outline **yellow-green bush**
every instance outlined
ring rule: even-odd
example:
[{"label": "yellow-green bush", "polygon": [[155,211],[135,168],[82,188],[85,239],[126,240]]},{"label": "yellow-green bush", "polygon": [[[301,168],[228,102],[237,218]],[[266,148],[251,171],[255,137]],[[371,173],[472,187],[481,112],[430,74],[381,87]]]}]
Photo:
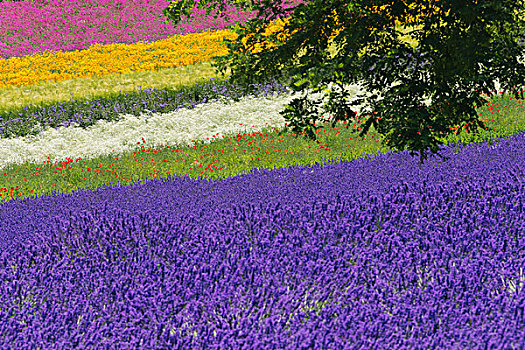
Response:
[{"label": "yellow-green bush", "polygon": [[[267,27],[263,35],[266,36],[271,33],[276,32],[282,30],[284,26],[289,21],[289,17],[284,19],[280,19],[273,22]],[[270,43],[264,42],[257,45],[253,52],[257,53],[265,49],[276,46]],[[377,8],[377,6],[372,7],[372,12],[379,11],[390,13],[390,5],[385,5]],[[339,34],[340,30],[336,30],[332,33],[329,29],[326,31],[326,35],[329,35],[329,41],[335,37]],[[281,40],[286,38],[295,32],[290,33],[284,33],[277,37]],[[411,23],[418,21],[421,16],[417,16],[414,18],[408,18],[408,22]],[[398,26],[407,25],[395,19],[395,25]],[[434,9],[429,13],[433,14],[436,13],[439,9],[435,7],[431,6]],[[332,12],[334,16],[338,16],[337,15],[334,9]],[[247,40],[246,37],[243,41],[244,44],[246,44]],[[427,10],[425,6],[423,6],[423,10]],[[415,6],[408,6],[413,8]],[[365,9],[369,9],[367,6]],[[429,11],[424,11],[427,13]]]}]

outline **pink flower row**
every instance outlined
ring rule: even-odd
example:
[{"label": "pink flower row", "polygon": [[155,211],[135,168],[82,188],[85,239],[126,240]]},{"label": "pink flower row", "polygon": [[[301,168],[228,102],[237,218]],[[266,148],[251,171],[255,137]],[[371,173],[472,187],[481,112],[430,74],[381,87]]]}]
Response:
[{"label": "pink flower row", "polygon": [[[214,31],[224,29],[238,22],[245,23],[254,17],[255,12],[241,11],[239,7],[233,6],[220,17],[214,20],[215,9],[207,16],[204,9],[200,10],[194,7],[192,18],[182,17],[182,21],[176,26],[171,23],[163,23],[166,19],[161,11],[169,5],[170,0],[100,0],[96,1],[84,0],[28,0],[19,2],[0,2],[0,57],[4,58],[27,55],[47,51],[71,51],[85,49],[96,43],[102,44],[148,42],[161,40],[174,35],[184,35],[188,33],[202,32],[208,29]],[[286,0],[280,3],[284,9],[295,6],[303,0]]]}]

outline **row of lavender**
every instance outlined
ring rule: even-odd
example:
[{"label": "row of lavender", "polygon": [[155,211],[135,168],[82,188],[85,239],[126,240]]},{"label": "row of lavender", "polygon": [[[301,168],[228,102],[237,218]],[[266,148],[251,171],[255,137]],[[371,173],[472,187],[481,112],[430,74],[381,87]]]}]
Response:
[{"label": "row of lavender", "polygon": [[525,344],[524,298],[521,273],[525,262],[525,210],[524,206],[525,134],[520,133],[496,143],[472,144],[443,152],[450,158],[444,162],[435,156],[423,167],[405,152],[331,165],[264,170],[220,181],[178,179],[157,180],[136,186],[83,190],[79,193],[8,202],[0,207],[1,236],[0,279],[0,348],[88,348],[92,347],[225,349],[372,348],[381,349],[404,348],[522,348]]},{"label": "row of lavender", "polygon": [[176,111],[185,108],[190,109],[202,103],[218,101],[238,101],[245,96],[264,97],[291,92],[286,79],[282,79],[284,84],[278,81],[273,81],[262,84],[253,84],[248,87],[242,87],[231,82],[229,78],[218,79],[212,78],[207,81],[179,89],[155,89],[147,88],[128,93],[111,94],[106,96],[76,100],[53,102],[46,105],[32,105],[4,112],[0,111],[0,138],[12,138],[30,135],[36,135],[43,130],[51,127],[57,129],[74,125],[84,128],[94,125],[101,120],[117,122],[122,119],[124,114],[130,114],[138,117],[145,113],[149,115]]}]

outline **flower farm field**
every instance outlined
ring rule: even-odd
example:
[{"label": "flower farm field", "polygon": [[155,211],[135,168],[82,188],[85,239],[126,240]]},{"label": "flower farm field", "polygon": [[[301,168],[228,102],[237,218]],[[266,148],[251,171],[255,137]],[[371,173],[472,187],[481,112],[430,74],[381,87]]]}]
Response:
[{"label": "flower farm field", "polygon": [[[477,111],[491,130],[473,135],[468,128],[446,139],[445,161],[433,156],[422,166],[406,152],[396,153],[382,145],[380,134],[359,139],[360,121],[319,130],[320,144],[290,134],[276,135],[285,123],[279,112],[292,97],[286,81],[273,81],[244,90],[214,72],[213,57],[226,53],[221,38],[237,35],[224,27],[254,15],[233,9],[225,21],[204,16],[176,27],[162,22],[160,15],[170,1],[1,1],[0,7],[0,349],[138,348],[153,349],[266,349],[525,348],[523,269],[525,262],[525,110],[522,102],[497,91]],[[360,85],[347,87],[356,94]]]}]

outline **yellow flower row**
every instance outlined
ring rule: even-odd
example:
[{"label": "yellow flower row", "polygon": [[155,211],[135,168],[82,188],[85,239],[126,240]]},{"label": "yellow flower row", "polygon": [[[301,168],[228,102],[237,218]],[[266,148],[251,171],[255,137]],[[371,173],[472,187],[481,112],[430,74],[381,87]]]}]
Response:
[{"label": "yellow flower row", "polygon": [[[44,52],[22,57],[13,57],[5,59],[0,59],[0,87],[31,85],[46,81],[59,81],[87,77],[155,70],[211,61],[215,56],[227,55],[227,48],[222,42],[223,37],[234,41],[238,35],[229,29],[220,31],[188,34],[184,36],[176,36],[150,43],[118,44],[112,44],[108,45],[96,44],[85,50],[70,52]],[[268,25],[263,36],[282,30],[288,19],[279,19]],[[254,53],[276,46],[263,41],[255,46]],[[285,39],[291,34],[285,33],[279,36],[280,41]],[[336,31],[330,36],[330,40],[340,32]],[[246,45],[247,39],[245,37],[242,44]],[[379,10],[384,11],[386,7],[382,6]]]},{"label": "yellow flower row", "polygon": [[[222,43],[223,37],[234,41],[238,35],[229,29],[220,31],[188,34],[183,36],[176,36],[150,43],[118,44],[94,44],[87,49],[70,52],[52,52],[48,51],[22,57],[13,57],[5,59],[0,59],[0,88],[36,84],[46,81],[60,81],[86,77],[146,71],[189,65],[202,62],[210,62],[215,56],[227,55],[227,47]],[[268,24],[267,31],[276,31],[283,27],[282,19]]]},{"label": "yellow flower row", "polygon": [[[286,18],[284,19],[278,19],[273,21],[267,26],[262,34],[263,36],[267,36],[273,33],[281,31],[286,23],[290,20]],[[264,41],[254,45],[253,53],[257,53],[267,49],[275,47],[275,45],[268,42]],[[289,35],[282,33],[277,36],[277,39],[284,41]],[[242,39],[242,44],[246,47],[247,42],[248,38],[253,37],[253,35],[249,35]]]},{"label": "yellow flower row", "polygon": [[48,51],[26,56],[0,59],[0,88],[35,84],[46,81],[59,81],[87,77],[155,70],[211,61],[214,57],[227,54],[227,47],[221,43],[223,38],[234,40],[238,35],[228,30],[213,32],[195,33],[182,36],[176,36],[150,43],[141,42],[132,44],[111,44],[107,45],[95,44],[86,49],[72,52],[52,52]]}]

